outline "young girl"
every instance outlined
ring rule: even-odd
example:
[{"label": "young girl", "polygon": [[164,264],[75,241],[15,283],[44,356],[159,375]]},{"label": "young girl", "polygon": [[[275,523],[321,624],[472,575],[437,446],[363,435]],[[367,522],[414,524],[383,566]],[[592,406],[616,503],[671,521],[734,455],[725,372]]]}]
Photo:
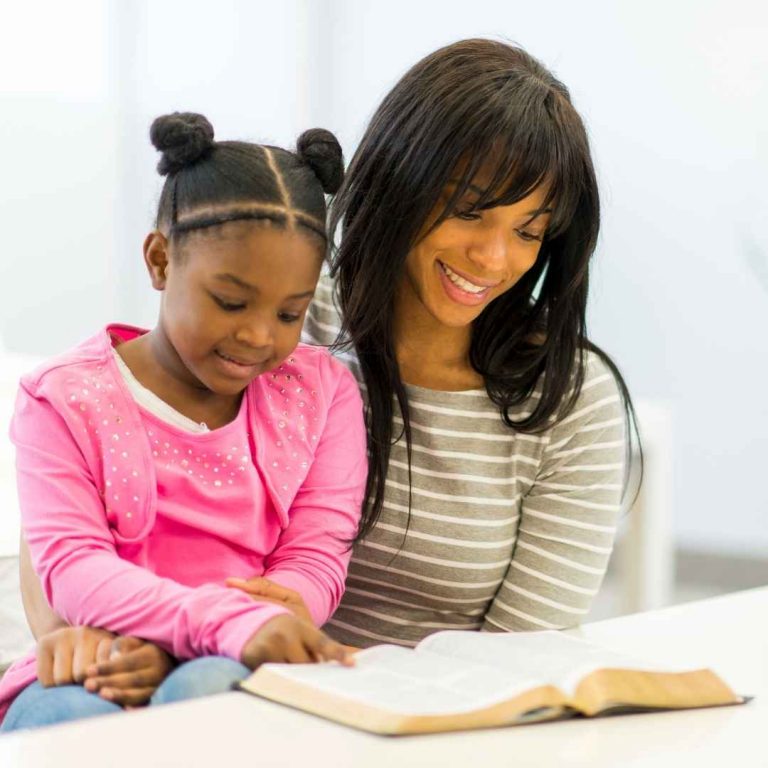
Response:
[{"label": "young girl", "polygon": [[[356,535],[366,473],[365,436],[360,397],[353,377],[323,350],[297,345],[303,318],[315,289],[326,246],[324,192],[334,192],[342,179],[342,150],[328,131],[312,130],[299,137],[297,153],[240,142],[214,142],[212,126],[199,114],[173,114],[154,121],[150,138],[163,156],[157,169],[166,176],[155,229],[144,241],[144,257],[154,289],[162,292],[159,321],[151,332],[115,324],[22,380],[13,425],[24,534],[50,606],[71,625],[92,625],[120,635],[141,637],[181,660],[200,658],[171,674],[152,700],[165,701],[193,693],[220,691],[263,661],[347,660],[343,648],[289,610],[226,586],[226,578],[262,575],[300,594],[314,624],[321,625],[333,612],[343,592],[350,543]],[[99,685],[42,688],[36,680],[33,656],[10,669],[0,683],[0,717],[7,707],[3,731],[120,709],[94,692]]]}]

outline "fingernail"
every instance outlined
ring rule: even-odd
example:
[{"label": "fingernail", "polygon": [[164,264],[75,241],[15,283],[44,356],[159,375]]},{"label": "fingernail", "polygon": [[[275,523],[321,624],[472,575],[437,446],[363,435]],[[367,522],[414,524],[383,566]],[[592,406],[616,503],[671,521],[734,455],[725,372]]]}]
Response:
[{"label": "fingernail", "polygon": [[103,698],[111,700],[114,696],[114,692],[110,689],[106,688],[102,690],[101,689],[100,694]]}]

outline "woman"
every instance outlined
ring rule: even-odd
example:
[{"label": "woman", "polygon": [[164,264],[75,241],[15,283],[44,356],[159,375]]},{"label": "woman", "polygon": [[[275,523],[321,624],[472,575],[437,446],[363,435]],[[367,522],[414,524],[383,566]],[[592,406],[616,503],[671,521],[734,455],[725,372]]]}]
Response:
[{"label": "woman", "polygon": [[332,261],[331,277],[320,284],[305,328],[307,341],[330,344],[338,332],[351,343],[344,358],[357,376],[368,402],[370,469],[362,541],[356,546],[344,600],[327,627],[336,638],[356,646],[385,641],[411,645],[437,629],[532,630],[576,625],[588,611],[609,559],[622,494],[626,451],[625,410],[632,407],[624,383],[610,360],[586,339],[585,324],[589,263],[600,227],[598,193],[585,130],[564,86],[523,50],[488,40],[467,40],[444,48],[423,59],[397,84],[374,115],[334,204],[334,223],[342,223],[341,244]]},{"label": "woman", "polygon": [[[332,226],[342,225],[342,241],[318,290],[305,327],[305,340],[326,345],[341,340],[338,353],[357,376],[367,403],[370,460],[366,506],[342,604],[326,628],[334,637],[357,647],[384,641],[412,645],[439,628],[510,631],[572,627],[586,614],[599,587],[610,553],[624,485],[631,403],[623,381],[610,359],[587,340],[585,325],[589,265],[599,230],[599,197],[585,130],[564,85],[520,48],[486,40],[467,40],[445,47],[420,61],[402,78],[375,113],[334,204]],[[233,585],[302,608],[295,593],[257,580]],[[30,620],[39,633],[54,624],[44,607],[30,608]],[[45,644],[47,657],[72,655],[66,639]],[[144,648],[145,667],[155,663]]]}]

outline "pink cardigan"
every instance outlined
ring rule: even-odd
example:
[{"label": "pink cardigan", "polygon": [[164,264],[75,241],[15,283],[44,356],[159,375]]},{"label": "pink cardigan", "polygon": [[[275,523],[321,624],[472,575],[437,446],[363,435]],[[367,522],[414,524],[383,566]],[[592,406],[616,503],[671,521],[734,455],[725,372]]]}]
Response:
[{"label": "pink cardigan", "polygon": [[[121,634],[139,636],[158,644],[180,659],[217,654],[238,658],[246,641],[267,621],[285,610],[256,600],[222,583],[231,574],[231,563],[220,563],[220,582],[185,585],[173,579],[175,558],[181,572],[184,550],[164,551],[163,563],[151,562],[151,549],[141,548],[156,522],[157,482],[151,443],[140,412],[115,364],[110,333],[127,340],[143,333],[139,329],[115,325],[22,379],[10,434],[17,450],[18,485],[23,527],[34,565],[50,604],[69,624],[99,626]],[[263,480],[268,502],[262,513],[276,515],[280,533],[277,546],[263,564],[262,574],[300,593],[318,626],[333,613],[342,595],[350,551],[346,543],[354,537],[359,519],[367,468],[362,402],[353,376],[323,349],[301,345],[279,369],[256,378],[246,390],[249,421],[250,458]],[[10,667],[0,682],[0,718],[15,695],[35,679],[35,661],[33,655]],[[110,488],[110,473],[119,469],[123,479],[118,496]],[[205,562],[206,574],[216,570],[216,563]]]}]

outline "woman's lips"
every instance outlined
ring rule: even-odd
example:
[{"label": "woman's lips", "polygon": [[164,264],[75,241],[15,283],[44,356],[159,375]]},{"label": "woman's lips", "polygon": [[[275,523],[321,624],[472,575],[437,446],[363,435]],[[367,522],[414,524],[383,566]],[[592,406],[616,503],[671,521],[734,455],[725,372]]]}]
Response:
[{"label": "woman's lips", "polygon": [[[440,280],[444,290],[448,297],[457,303],[467,306],[476,306],[485,302],[491,290],[495,286],[490,285],[478,292],[471,292],[463,289],[451,280],[446,272],[443,263],[438,261],[437,266]],[[453,273],[463,277],[457,271]]]}]

